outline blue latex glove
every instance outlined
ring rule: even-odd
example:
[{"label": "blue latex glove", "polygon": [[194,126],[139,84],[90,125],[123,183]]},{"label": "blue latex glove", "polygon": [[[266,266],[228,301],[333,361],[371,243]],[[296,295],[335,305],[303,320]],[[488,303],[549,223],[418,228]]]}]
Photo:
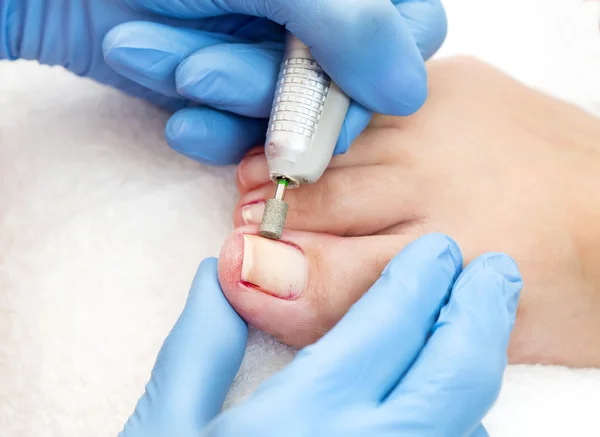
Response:
[{"label": "blue latex glove", "polygon": [[462,259],[459,248],[447,236],[432,234],[413,242],[390,263],[378,281],[334,328],[317,343],[302,350],[288,367],[264,383],[248,401],[208,422],[218,411],[229,383],[238,367],[246,332],[243,325],[224,301],[216,280],[216,264],[212,260],[202,268],[182,317],[163,347],[147,391],[120,437],[202,436],[207,437],[364,437],[488,436],[480,422],[497,397],[507,360],[506,352],[522,283],[517,267],[508,256],[500,254],[487,254],[476,259],[461,273]]},{"label": "blue latex glove", "polygon": [[[226,44],[214,45],[215,36],[201,32],[191,32],[147,22],[128,23],[116,29],[107,36],[104,47],[107,63],[125,76],[173,98],[183,97],[200,104],[202,108],[187,108],[175,114],[166,128],[167,140],[174,149],[197,160],[217,164],[237,162],[248,148],[263,143],[281,59],[283,31],[263,31],[264,22],[253,17],[264,17],[283,25],[309,46],[314,56],[341,88],[354,99],[334,153],[343,153],[369,122],[372,111],[392,115],[410,115],[424,103],[428,91],[424,61],[440,47],[446,35],[446,17],[440,0],[373,0],[361,2],[349,2],[345,0],[228,0],[219,2],[202,0],[167,2],[163,0],[129,0],[153,12],[169,14],[177,17],[198,19],[229,14],[243,14],[247,20],[242,27],[228,32],[237,36]],[[223,32],[216,17],[214,31]]]},{"label": "blue latex glove", "polygon": [[218,283],[216,259],[208,259],[201,264],[194,280],[183,312],[161,348],[149,382],[144,394],[137,404],[135,413],[130,417],[119,437],[196,437],[209,421],[219,413],[223,402],[242,361],[247,341],[247,326],[227,302]]},{"label": "blue latex glove", "polygon": [[[367,124],[372,111],[388,114],[408,115],[420,107],[426,95],[426,75],[423,58],[428,58],[439,48],[446,34],[446,18],[439,0],[375,0],[362,2],[307,0],[177,0],[0,0],[0,59],[29,59],[52,65],[62,65],[78,75],[86,76],[174,111],[200,103],[203,107],[184,109],[174,115],[167,128],[167,141],[177,150],[201,161],[216,164],[236,163],[249,148],[263,142],[282,49],[283,25],[312,47],[313,54],[334,79],[357,103],[352,105],[336,151],[343,152]],[[124,22],[131,22],[115,29],[105,38],[110,29]],[[102,52],[103,39],[106,62]],[[123,75],[116,74],[107,64]]]}]

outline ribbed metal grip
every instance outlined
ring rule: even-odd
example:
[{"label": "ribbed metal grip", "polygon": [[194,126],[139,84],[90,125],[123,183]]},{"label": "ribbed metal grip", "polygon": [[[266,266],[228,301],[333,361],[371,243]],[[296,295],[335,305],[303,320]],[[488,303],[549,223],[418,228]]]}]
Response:
[{"label": "ribbed metal grip", "polygon": [[327,75],[314,60],[303,58],[293,58],[284,60],[281,68],[269,125],[269,132],[281,131],[297,133],[312,139],[315,134],[317,125],[322,114],[324,105],[330,85],[330,79]]},{"label": "ribbed metal grip", "polygon": [[322,69],[313,57],[309,47],[288,32],[284,54],[280,71],[265,143],[265,151],[269,166],[270,177],[275,182],[282,178],[289,182],[288,188],[293,189],[301,184],[312,183],[319,179],[329,164],[349,106],[350,100]]}]

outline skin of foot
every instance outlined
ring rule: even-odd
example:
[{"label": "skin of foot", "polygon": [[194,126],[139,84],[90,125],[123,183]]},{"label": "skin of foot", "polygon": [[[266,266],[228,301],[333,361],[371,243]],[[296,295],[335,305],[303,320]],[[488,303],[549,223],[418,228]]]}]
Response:
[{"label": "skin of foot", "polygon": [[510,363],[539,363],[567,365],[577,367],[600,366],[600,120],[575,107],[528,88],[482,62],[469,58],[452,58],[429,63],[429,99],[421,111],[407,118],[377,116],[345,155],[335,157],[320,182],[288,191],[289,212],[282,241],[268,240],[257,236],[265,200],[273,196],[275,185],[269,181],[267,162],[261,148],[254,149],[239,165],[237,182],[241,197],[233,219],[238,227],[225,243],[219,261],[219,278],[227,298],[244,319],[290,346],[301,347],[314,342],[335,325],[359,297],[374,283],[388,262],[404,245],[429,232],[443,232],[457,241],[463,251],[465,265],[485,251],[505,252],[515,259],[523,275],[524,287],[509,351]]}]

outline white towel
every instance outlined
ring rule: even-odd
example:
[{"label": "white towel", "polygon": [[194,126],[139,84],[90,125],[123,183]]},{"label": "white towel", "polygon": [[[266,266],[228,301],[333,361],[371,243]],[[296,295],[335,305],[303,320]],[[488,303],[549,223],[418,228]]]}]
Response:
[{"label": "white towel", "polygon": [[[217,255],[223,240],[231,229],[230,217],[236,198],[232,168],[219,169],[198,165],[171,152],[162,140],[166,115],[154,108],[56,69],[23,62],[0,64],[0,437],[87,437],[116,435],[142,391],[160,344],[179,314],[199,259]],[[461,53],[477,55],[524,81],[592,109],[600,110],[600,14],[596,3],[576,0],[447,0],[451,34],[439,56]],[[499,402],[485,422],[493,436],[508,437],[531,436],[600,435],[600,371],[518,366],[509,369]],[[247,357],[227,403],[242,401],[265,378],[289,361],[294,353],[261,333],[253,331]]]}]

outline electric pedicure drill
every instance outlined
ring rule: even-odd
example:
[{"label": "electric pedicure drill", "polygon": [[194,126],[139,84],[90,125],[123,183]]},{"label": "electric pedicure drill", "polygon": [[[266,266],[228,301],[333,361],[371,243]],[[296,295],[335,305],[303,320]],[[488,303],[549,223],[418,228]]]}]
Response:
[{"label": "electric pedicure drill", "polygon": [[330,161],[351,101],[322,69],[312,56],[308,47],[297,38],[288,32],[286,39],[286,45],[269,123],[265,146],[271,180],[277,184],[276,192],[274,198],[267,200],[260,230],[262,236],[273,239],[279,239],[282,234],[289,205],[284,200],[286,190],[296,188],[303,184],[314,183],[322,176]]}]

